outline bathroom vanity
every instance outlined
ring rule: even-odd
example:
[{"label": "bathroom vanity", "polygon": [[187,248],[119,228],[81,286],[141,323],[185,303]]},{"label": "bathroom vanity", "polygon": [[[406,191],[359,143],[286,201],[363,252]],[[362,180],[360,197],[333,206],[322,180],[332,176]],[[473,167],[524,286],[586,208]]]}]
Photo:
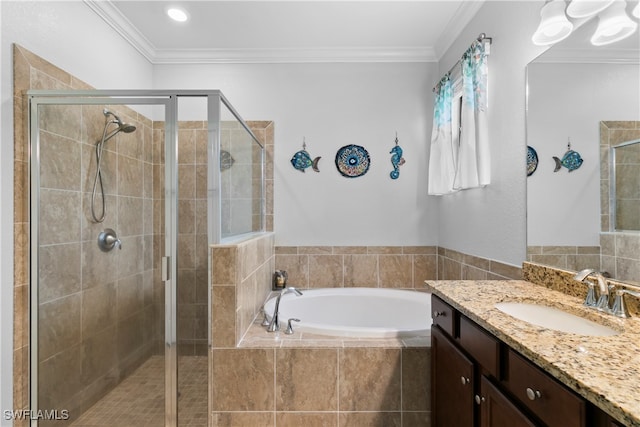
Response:
[{"label": "bathroom vanity", "polygon": [[[427,287],[432,293],[432,426],[560,426],[565,427],[640,426],[640,398],[637,385],[640,381],[637,362],[640,357],[640,322],[636,319],[609,318],[582,307],[580,299],[524,281],[427,281]],[[533,302],[558,307],[586,317],[596,322],[603,322],[617,334],[611,336],[587,336],[549,330],[512,317],[498,310],[494,305],[507,301]]]}]

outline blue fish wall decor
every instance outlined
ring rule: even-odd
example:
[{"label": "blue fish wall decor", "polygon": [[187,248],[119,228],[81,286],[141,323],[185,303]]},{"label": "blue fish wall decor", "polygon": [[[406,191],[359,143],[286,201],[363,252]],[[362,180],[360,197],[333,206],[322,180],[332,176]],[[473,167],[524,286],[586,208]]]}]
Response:
[{"label": "blue fish wall decor", "polygon": [[567,146],[567,152],[563,155],[562,159],[555,156],[553,156],[555,163],[555,167],[554,172],[557,172],[563,167],[567,168],[569,172],[571,172],[579,168],[583,164],[583,160],[578,152],[571,150],[571,144],[569,139]]},{"label": "blue fish wall decor", "polygon": [[304,173],[307,168],[311,167],[315,172],[319,172],[318,163],[321,158],[321,155],[313,159],[306,150],[306,143],[303,138],[303,149],[295,153],[291,159],[291,163],[294,168]]}]

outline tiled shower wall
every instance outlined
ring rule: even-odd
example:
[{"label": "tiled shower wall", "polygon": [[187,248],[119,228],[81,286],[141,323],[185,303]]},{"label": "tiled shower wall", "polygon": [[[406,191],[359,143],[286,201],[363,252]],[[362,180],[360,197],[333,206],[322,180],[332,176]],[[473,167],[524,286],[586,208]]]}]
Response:
[{"label": "tiled shower wall", "polygon": [[[73,418],[92,404],[151,354],[152,284],[153,277],[152,250],[153,242],[152,213],[153,199],[151,122],[130,109],[118,107],[117,114],[138,128],[134,133],[121,133],[107,142],[103,154],[103,179],[106,196],[106,217],[104,223],[96,224],[90,218],[90,201],[96,164],[94,148],[102,133],[105,121],[101,106],[43,106],[40,124],[41,169],[40,212],[40,288],[39,296],[40,332],[38,353],[40,382],[40,408],[67,408]],[[26,262],[28,258],[27,164],[26,139],[21,103],[16,102],[16,213],[16,258],[15,262],[16,304],[16,357],[16,409],[27,403],[27,286]],[[17,45],[14,49],[16,96],[21,98],[26,89],[87,89],[86,85]],[[96,244],[98,233],[107,227],[115,229],[122,242],[122,248],[104,254]],[[98,213],[102,203],[98,197]]]}]

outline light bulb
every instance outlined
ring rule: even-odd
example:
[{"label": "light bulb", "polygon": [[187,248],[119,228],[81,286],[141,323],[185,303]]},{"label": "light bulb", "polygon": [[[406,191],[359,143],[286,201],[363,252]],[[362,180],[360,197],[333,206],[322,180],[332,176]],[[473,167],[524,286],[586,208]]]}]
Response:
[{"label": "light bulb", "polygon": [[541,10],[541,21],[536,31],[532,37],[533,43],[537,45],[547,45],[559,42],[570,35],[574,26],[567,18],[564,11],[566,5],[564,0],[552,0],[545,4]]},{"label": "light bulb", "polygon": [[591,43],[596,46],[600,46],[610,44],[619,41],[632,35],[637,30],[637,23],[633,22],[627,15],[625,11],[626,3],[623,1],[617,1],[598,15],[599,20],[597,28],[591,39]]},{"label": "light bulb", "polygon": [[566,12],[570,17],[577,18],[584,18],[592,16],[602,11],[612,4],[616,0],[572,0],[568,6]]}]

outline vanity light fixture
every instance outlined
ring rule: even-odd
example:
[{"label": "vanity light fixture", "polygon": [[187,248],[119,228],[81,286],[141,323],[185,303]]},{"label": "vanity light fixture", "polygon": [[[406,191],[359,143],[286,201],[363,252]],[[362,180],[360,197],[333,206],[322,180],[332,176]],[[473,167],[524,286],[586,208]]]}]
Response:
[{"label": "vanity light fixture", "polygon": [[570,35],[573,29],[573,24],[567,18],[565,14],[566,4],[564,0],[550,0],[541,8],[541,21],[536,31],[532,37],[533,43],[537,45],[548,45],[556,43],[564,39]]},{"label": "vanity light fixture", "polygon": [[610,44],[621,40],[630,36],[636,31],[638,24],[631,20],[625,12],[626,2],[622,1],[616,1],[610,6],[598,15],[599,22],[596,30],[591,39],[591,43],[596,46],[600,46]]},{"label": "vanity light fixture", "polygon": [[172,19],[175,21],[179,22],[183,22],[187,21],[189,17],[186,11],[180,8],[174,7],[169,7],[166,11],[167,15]]},{"label": "vanity light fixture", "polygon": [[566,10],[567,15],[573,18],[584,18],[592,16],[602,11],[611,5],[615,0],[572,0],[568,6]]}]

